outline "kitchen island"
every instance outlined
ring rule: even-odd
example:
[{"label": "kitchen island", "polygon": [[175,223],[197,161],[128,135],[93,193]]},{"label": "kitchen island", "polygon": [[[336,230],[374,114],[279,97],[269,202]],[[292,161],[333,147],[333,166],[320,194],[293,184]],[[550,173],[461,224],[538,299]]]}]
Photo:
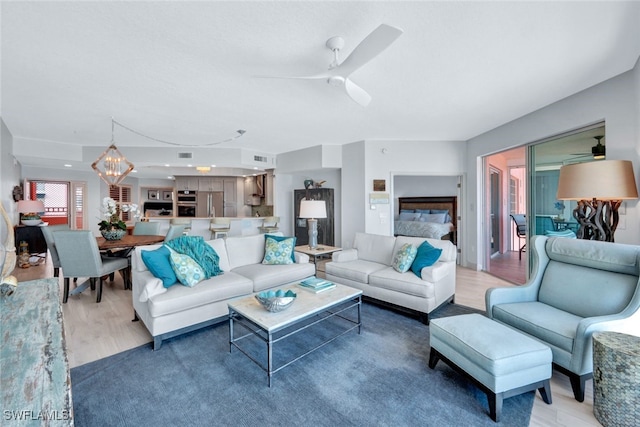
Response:
[{"label": "kitchen island", "polygon": [[[192,227],[189,235],[197,235],[201,236],[206,240],[211,240],[211,235],[209,228],[211,218],[205,217],[195,217],[191,218],[162,216],[144,218],[152,222],[160,222],[160,227],[159,234],[163,235],[167,233],[170,225],[170,220],[174,218],[185,219],[192,219]],[[230,217],[231,223],[231,227],[228,236],[244,236],[260,234],[259,226],[262,226],[264,217]]]}]

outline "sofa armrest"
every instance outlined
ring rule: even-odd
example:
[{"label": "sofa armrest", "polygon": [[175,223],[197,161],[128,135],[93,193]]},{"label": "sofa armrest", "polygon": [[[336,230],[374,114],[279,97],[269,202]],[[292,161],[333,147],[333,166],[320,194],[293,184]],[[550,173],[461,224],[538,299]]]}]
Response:
[{"label": "sofa armrest", "polygon": [[342,251],[334,252],[332,255],[332,261],[335,262],[344,262],[356,260],[358,259],[358,253],[357,249],[347,249]]},{"label": "sofa armrest", "polygon": [[167,291],[167,288],[164,288],[162,280],[153,276],[153,274],[147,270],[142,272],[136,271],[133,275],[132,292],[134,301],[145,302],[154,296],[163,293]]},{"label": "sofa armrest", "polygon": [[309,263],[310,257],[306,254],[298,252],[294,252],[295,259],[295,263],[300,264]]},{"label": "sofa armrest", "polygon": [[433,283],[435,283],[441,280],[448,275],[451,271],[451,265],[455,265],[455,263],[449,262],[436,262],[433,266],[424,267],[421,271],[421,276],[422,280]]}]

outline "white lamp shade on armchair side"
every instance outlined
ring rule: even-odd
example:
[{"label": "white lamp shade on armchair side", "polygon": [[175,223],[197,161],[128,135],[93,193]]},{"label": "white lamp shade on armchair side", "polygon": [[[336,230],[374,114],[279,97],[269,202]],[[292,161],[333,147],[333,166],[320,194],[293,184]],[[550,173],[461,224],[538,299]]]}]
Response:
[{"label": "white lamp shade on armchair side", "polygon": [[317,239],[318,234],[317,227],[317,218],[327,218],[325,201],[319,200],[310,200],[302,199],[300,207],[300,218],[307,218],[308,226],[309,247],[312,249],[316,248],[318,244]]}]

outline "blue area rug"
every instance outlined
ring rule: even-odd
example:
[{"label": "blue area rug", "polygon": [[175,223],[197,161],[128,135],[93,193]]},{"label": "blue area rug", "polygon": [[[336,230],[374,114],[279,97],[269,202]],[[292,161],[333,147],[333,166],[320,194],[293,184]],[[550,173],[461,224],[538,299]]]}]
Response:
[{"label": "blue area rug", "polygon": [[[352,331],[276,373],[269,389],[266,373],[236,348],[230,354],[228,322],[166,341],[159,351],[153,352],[150,344],[71,369],[72,391],[76,426],[255,426],[309,425],[315,426],[528,426],[535,393],[531,392],[504,400],[502,422],[496,424],[489,417],[486,395],[442,362],[433,370],[429,368],[429,328],[415,319],[365,302],[362,309],[363,328],[360,335]],[[275,358],[288,358],[315,339],[342,325],[332,319],[280,343]],[[452,304],[439,310],[434,317],[468,313],[476,310]],[[266,346],[255,344],[259,354],[266,352]]]}]

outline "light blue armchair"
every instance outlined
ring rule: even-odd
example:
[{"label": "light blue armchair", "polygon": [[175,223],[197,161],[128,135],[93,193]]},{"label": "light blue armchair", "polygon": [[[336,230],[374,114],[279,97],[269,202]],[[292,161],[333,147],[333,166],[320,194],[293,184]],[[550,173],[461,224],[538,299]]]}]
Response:
[{"label": "light blue armchair", "polygon": [[594,241],[542,236],[534,236],[530,243],[533,253],[533,274],[527,283],[521,287],[498,288],[489,289],[486,294],[486,308],[489,317],[529,335],[548,345],[552,350],[554,368],[570,377],[572,387],[576,400],[583,402],[586,380],[592,378],[593,363],[592,352],[592,334],[597,331],[615,331],[636,335],[640,335],[640,246]]}]

